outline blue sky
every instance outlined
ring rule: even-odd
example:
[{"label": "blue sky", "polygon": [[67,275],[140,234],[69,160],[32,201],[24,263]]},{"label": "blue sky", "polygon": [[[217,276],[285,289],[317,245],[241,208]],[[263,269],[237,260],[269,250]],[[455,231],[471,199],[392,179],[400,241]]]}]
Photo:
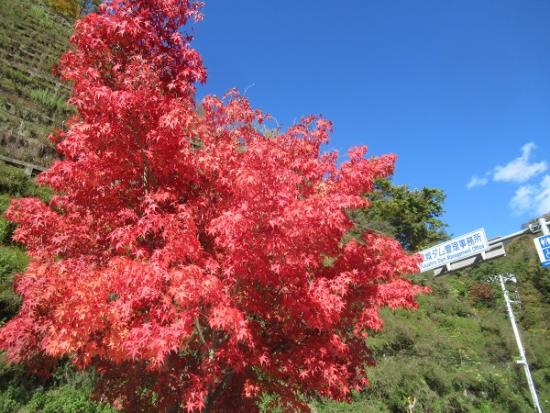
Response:
[{"label": "blue sky", "polygon": [[231,86],[245,92],[253,104],[274,116],[280,125],[287,126],[306,114],[321,114],[334,122],[335,129],[330,146],[344,154],[349,146],[367,144],[371,156],[395,152],[399,158],[393,182],[415,188],[426,186],[444,189],[447,195],[444,218],[452,234],[459,235],[484,226],[490,238],[516,231],[523,222],[550,210],[550,2],[533,0],[385,1],[350,0],[346,2],[318,0],[271,1],[249,0],[210,0],[204,9],[205,19],[193,28],[196,38],[194,45],[202,54],[209,72],[209,81],[199,92],[223,95]]}]

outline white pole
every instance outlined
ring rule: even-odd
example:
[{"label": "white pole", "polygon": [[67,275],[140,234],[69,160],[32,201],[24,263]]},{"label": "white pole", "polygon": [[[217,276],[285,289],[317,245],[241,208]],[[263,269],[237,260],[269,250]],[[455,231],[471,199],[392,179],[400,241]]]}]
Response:
[{"label": "white pole", "polygon": [[543,235],[550,235],[550,231],[547,224],[546,219],[543,217],[542,217],[538,219],[538,222],[542,231]]},{"label": "white pole", "polygon": [[499,275],[500,284],[502,289],[510,320],[514,334],[520,357],[517,363],[523,365],[524,370],[533,402],[536,413],[542,413],[542,411],[531,374],[520,336],[511,304],[505,284],[503,276]]}]

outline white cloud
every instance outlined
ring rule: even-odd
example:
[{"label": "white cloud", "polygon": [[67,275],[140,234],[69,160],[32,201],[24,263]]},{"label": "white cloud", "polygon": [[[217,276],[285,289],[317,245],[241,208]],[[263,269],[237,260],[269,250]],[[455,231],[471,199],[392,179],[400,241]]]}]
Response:
[{"label": "white cloud", "polygon": [[[521,150],[521,156],[511,161],[507,164],[503,166],[495,166],[493,173],[493,180],[499,182],[515,182],[522,183],[543,172],[548,169],[548,164],[545,162],[530,163],[529,160],[532,152],[536,147],[535,143],[531,142],[524,145]],[[522,189],[520,188],[518,192]]]},{"label": "white cloud", "polygon": [[535,192],[535,187],[531,185],[525,185],[517,189],[514,196],[510,202],[510,206],[513,211],[515,215],[520,215],[530,210],[532,205],[532,199]]},{"label": "white cloud", "polygon": [[542,180],[538,185],[526,185],[519,187],[510,202],[510,206],[516,215],[520,215],[527,212],[534,213],[538,216],[541,216],[550,212],[550,175],[545,175]]},{"label": "white cloud", "polygon": [[485,186],[488,182],[488,178],[484,177],[482,177],[472,176],[470,180],[467,185],[466,184],[467,189],[471,189],[477,187]]},{"label": "white cloud", "polygon": [[540,185],[539,193],[536,197],[537,205],[537,212],[540,217],[545,214],[550,213],[550,175],[546,175],[543,179]]},{"label": "white cloud", "polygon": [[521,155],[504,165],[499,165],[488,171],[483,176],[472,176],[466,186],[467,189],[485,186],[491,180],[495,182],[507,182],[523,184],[517,188],[515,193],[509,203],[509,205],[515,215],[521,215],[527,213],[540,216],[550,213],[550,174],[545,174],[539,183],[533,183],[533,178],[549,169],[547,161],[535,162],[530,161],[531,156],[536,148],[535,143],[530,142],[522,146],[521,151]]}]

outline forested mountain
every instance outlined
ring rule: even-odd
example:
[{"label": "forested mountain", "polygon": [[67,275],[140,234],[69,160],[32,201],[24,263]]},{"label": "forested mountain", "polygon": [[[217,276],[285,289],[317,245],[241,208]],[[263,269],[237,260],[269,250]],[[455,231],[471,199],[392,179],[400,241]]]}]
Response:
[{"label": "forested mountain", "polygon": [[[516,312],[543,409],[550,412],[550,270],[540,268],[530,235],[506,244],[507,257],[481,264],[468,270],[435,278],[429,274],[413,276],[417,282],[431,287],[433,293],[420,297],[418,311],[384,311],[384,331],[370,334],[369,341],[376,365],[369,368],[370,387],[365,393],[355,394],[350,404],[318,400],[311,403],[316,412],[533,412],[523,370],[514,363],[518,356],[499,286],[494,281],[494,275],[513,272],[518,278],[517,290],[521,304],[516,305]],[[62,127],[65,120],[73,111],[64,103],[69,91],[50,72],[60,52],[66,48],[72,19],[93,4],[67,0],[1,0],[0,6],[0,154],[46,166],[54,155],[46,137],[54,127]],[[414,190],[382,180],[371,197],[371,210],[350,212],[357,225],[350,238],[365,231],[376,231],[395,237],[411,252],[446,238],[445,225],[440,219],[444,194],[439,190],[428,188]],[[75,372],[67,360],[37,376],[28,374],[22,366],[0,363],[0,412],[90,412],[111,412],[111,407],[91,399],[94,371]],[[23,250],[11,241],[13,225],[0,218],[0,315],[2,323],[14,316],[20,303],[12,288],[13,276],[28,264]],[[11,197],[35,196],[47,201],[50,195],[48,189],[40,188],[20,170],[0,164],[0,211],[4,211]]]}]

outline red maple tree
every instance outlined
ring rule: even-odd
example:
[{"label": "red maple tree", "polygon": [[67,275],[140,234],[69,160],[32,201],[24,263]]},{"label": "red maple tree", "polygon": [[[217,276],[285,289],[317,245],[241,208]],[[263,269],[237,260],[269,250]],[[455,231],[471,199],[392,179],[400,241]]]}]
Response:
[{"label": "red maple tree", "polygon": [[97,396],[127,411],[215,411],[254,412],[261,395],[276,395],[275,401],[286,411],[308,411],[307,397],[320,396],[341,400],[367,385],[365,366],[372,361],[366,343],[367,331],[381,329],[380,306],[415,308],[415,296],[424,290],[408,281],[404,274],[417,271],[418,257],[407,255],[396,241],[372,232],[344,244],[343,238],[353,225],[345,211],[369,205],[363,195],[373,189],[373,180],[392,174],[395,158],[391,155],[367,159],[364,146],[349,150],[349,161],[337,164],[337,153],[321,153],[320,146],[328,140],[332,123],[320,117],[308,117],[276,136],[265,136],[258,127],[267,117],[234,91],[220,99],[210,95],[197,105],[194,86],[207,78],[199,53],[190,46],[191,38],[180,31],[187,21],[200,19],[200,3],[189,0],[109,0],[95,13],[77,21],[70,50],[62,57],[57,71],[74,86],[70,101],[79,113],[69,123],[68,131],[53,136],[62,158],[38,178],[57,192],[48,205],[32,198],[14,200],[6,215],[19,225],[13,238],[25,245],[32,259],[28,269],[16,279],[16,291],[23,297],[21,312],[0,329],[0,346],[14,363],[70,357],[77,368],[94,367],[98,373]]}]

